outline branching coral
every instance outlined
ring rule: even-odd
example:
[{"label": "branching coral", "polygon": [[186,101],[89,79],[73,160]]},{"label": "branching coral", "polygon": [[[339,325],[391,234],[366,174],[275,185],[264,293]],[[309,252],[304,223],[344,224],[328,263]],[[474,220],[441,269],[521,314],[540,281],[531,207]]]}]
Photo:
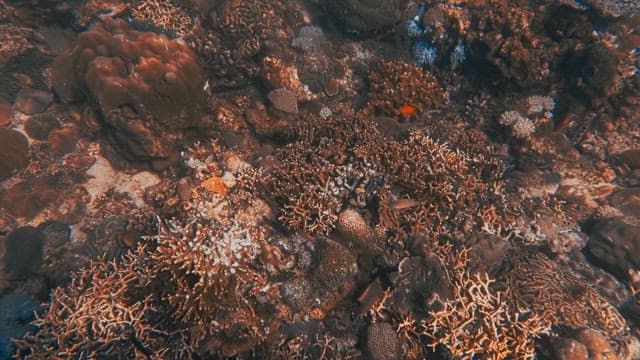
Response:
[{"label": "branching coral", "polygon": [[[377,113],[390,116],[407,115],[413,118],[421,116],[422,112],[442,108],[448,100],[448,94],[439,84],[434,75],[424,69],[402,62],[381,61],[373,65],[369,73],[370,88],[369,93],[369,105]],[[411,106],[414,110],[407,114],[401,112],[402,106]]]},{"label": "branching coral", "polygon": [[424,322],[425,334],[434,340],[433,347],[437,344],[444,344],[455,357],[499,360],[500,359],[534,359],[535,352],[534,345],[534,338],[550,333],[550,324],[545,322],[535,314],[526,312],[516,312],[505,300],[509,296],[503,292],[498,292],[491,289],[491,285],[494,281],[486,273],[470,274],[467,269],[458,271],[454,280],[454,295],[452,299],[446,300],[442,303],[442,308],[432,313],[428,319]]},{"label": "branching coral", "polygon": [[588,327],[602,331],[613,336],[618,336],[626,332],[626,324],[624,319],[614,307],[593,288],[583,282],[576,276],[562,268],[541,253],[517,255],[509,259],[503,275],[510,290],[510,295],[515,305],[522,309],[529,308],[541,317],[555,325],[563,325],[576,329]]},{"label": "branching coral", "polygon": [[[280,162],[264,180],[267,196],[273,196],[281,206],[281,221],[292,229],[300,229],[313,233],[326,233],[332,230],[340,210],[348,204],[361,208],[377,203],[380,215],[395,220],[384,224],[395,228],[405,227],[406,231],[444,231],[446,227],[457,226],[471,219],[479,228],[483,226],[480,214],[492,205],[494,210],[500,205],[499,191],[493,191],[500,173],[486,173],[492,162],[479,155],[470,156],[461,151],[456,151],[418,131],[412,132],[407,140],[399,141],[384,137],[364,113],[334,116],[328,119],[309,119],[299,125],[297,132],[300,140],[275,153]],[[385,184],[389,185],[393,197],[407,196],[416,202],[412,207],[394,209],[377,197]],[[487,228],[498,228],[502,227],[497,216],[493,219],[487,219]],[[480,176],[490,176],[494,181],[486,183]],[[382,207],[386,207],[397,215],[386,214]]]},{"label": "branching coral", "polygon": [[161,356],[169,351],[162,343],[162,338],[156,335],[165,332],[153,324],[153,316],[156,311],[152,297],[146,290],[150,283],[151,275],[145,267],[141,266],[140,257],[145,250],[141,249],[139,254],[129,254],[121,259],[108,262],[102,260],[95,262],[89,267],[79,271],[68,286],[55,289],[51,296],[51,302],[44,315],[39,316],[33,324],[38,328],[21,339],[16,341],[19,347],[18,358],[47,358],[53,356],[63,358],[92,358],[109,357],[116,358],[132,356],[138,357]]},{"label": "branching coral", "polygon": [[157,236],[158,247],[151,256],[154,261],[154,268],[159,273],[168,274],[170,287],[164,296],[174,308],[176,319],[186,324],[197,324],[202,334],[192,331],[190,342],[196,348],[205,337],[224,336],[222,349],[215,348],[205,350],[212,352],[222,351],[230,356],[236,353],[235,346],[252,348],[265,338],[269,325],[256,319],[255,301],[250,300],[257,294],[265,292],[268,288],[265,275],[257,270],[254,263],[262,251],[265,241],[262,234],[243,229],[237,224],[228,229],[216,229],[199,225],[179,226],[171,223],[168,230]]}]

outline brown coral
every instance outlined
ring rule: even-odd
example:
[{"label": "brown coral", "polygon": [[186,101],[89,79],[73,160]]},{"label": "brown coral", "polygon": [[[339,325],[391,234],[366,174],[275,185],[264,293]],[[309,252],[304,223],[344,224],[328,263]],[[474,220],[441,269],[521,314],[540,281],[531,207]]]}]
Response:
[{"label": "brown coral", "polygon": [[19,349],[17,357],[38,359],[52,356],[68,358],[87,357],[111,357],[128,356],[145,357],[151,355],[162,356],[169,350],[162,346],[157,334],[161,329],[155,328],[152,322],[152,314],[156,311],[151,296],[140,292],[148,285],[149,274],[140,266],[138,254],[129,254],[119,261],[99,261],[78,272],[67,287],[58,288],[53,292],[49,306],[44,315],[38,317],[34,324],[38,329],[17,341]]},{"label": "brown coral", "polygon": [[619,336],[627,331],[627,326],[624,319],[616,309],[592,287],[586,284],[575,275],[560,266],[541,253],[513,255],[507,262],[502,276],[510,290],[510,295],[515,305],[522,309],[530,308],[533,312],[555,325],[562,325],[577,329],[588,327],[602,331],[611,336]]},{"label": "brown coral", "polygon": [[[368,95],[369,99],[369,106],[373,108],[376,113],[389,116],[404,115],[414,119],[426,111],[442,108],[448,100],[448,94],[439,84],[435,76],[424,69],[402,62],[380,61],[372,66],[369,73],[370,86]],[[414,108],[411,112],[406,114],[402,110],[405,105]]]},{"label": "brown coral", "polygon": [[492,291],[491,284],[495,281],[486,274],[469,274],[467,270],[460,270],[454,280],[454,298],[443,301],[441,309],[432,313],[430,318],[424,322],[425,334],[434,339],[433,345],[442,344],[446,346],[453,356],[489,359],[533,359],[535,354],[534,343],[534,338],[550,333],[550,325],[537,315],[513,309],[507,304],[505,293]]},{"label": "brown coral", "polygon": [[171,223],[168,230],[158,236],[158,248],[152,255],[156,271],[169,276],[170,286],[164,296],[175,309],[175,317],[181,322],[187,324],[196,324],[199,330],[191,333],[190,342],[195,348],[205,339],[223,337],[222,348],[213,345],[204,351],[214,353],[221,352],[228,356],[235,355],[237,347],[248,350],[264,340],[269,326],[257,318],[253,297],[267,290],[266,276],[257,270],[254,263],[262,251],[264,239],[262,234],[242,228],[237,223],[227,229],[218,229],[197,225],[193,230],[188,226],[182,227]]},{"label": "brown coral", "polygon": [[53,68],[53,85],[58,96],[67,101],[81,100],[84,92],[95,102],[102,115],[103,125],[115,146],[126,158],[142,160],[172,157],[178,140],[187,128],[199,126],[199,111],[202,97],[200,71],[194,54],[181,42],[169,40],[166,36],[148,32],[133,31],[125,21],[105,19],[103,23],[95,24],[91,30],[80,35],[71,51],[57,58]]}]

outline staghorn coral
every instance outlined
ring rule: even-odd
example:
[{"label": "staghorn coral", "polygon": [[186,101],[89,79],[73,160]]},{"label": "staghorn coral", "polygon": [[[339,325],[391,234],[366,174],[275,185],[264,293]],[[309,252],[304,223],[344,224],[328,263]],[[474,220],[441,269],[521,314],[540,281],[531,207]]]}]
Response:
[{"label": "staghorn coral", "polygon": [[[551,322],[526,309],[518,309],[510,302],[509,291],[497,290],[494,285],[496,281],[485,272],[472,272],[469,267],[469,248],[456,247],[447,241],[437,243],[427,243],[422,251],[426,251],[430,265],[418,272],[412,267],[421,261],[419,257],[408,258],[400,264],[400,272],[393,282],[394,286],[385,292],[381,299],[369,309],[375,318],[392,318],[404,358],[416,359],[443,356],[466,359],[533,359],[535,354],[534,343],[535,339],[551,333]],[[407,297],[418,297],[424,300],[411,309],[404,306]],[[420,283],[427,281],[431,290],[425,293],[426,288],[419,291]],[[406,292],[410,288],[417,292]]]},{"label": "staghorn coral", "polygon": [[[471,156],[442,144],[419,131],[414,131],[403,141],[385,138],[365,113],[333,115],[329,119],[312,118],[298,124],[298,140],[275,152],[278,163],[263,180],[265,197],[273,197],[280,206],[280,220],[289,228],[314,233],[326,234],[334,228],[341,208],[349,204],[358,208],[364,208],[371,204],[377,204],[380,223],[385,227],[396,230],[403,227],[406,231],[444,231],[448,228],[471,222],[474,226],[499,229],[507,226],[499,221],[501,199],[499,190],[494,191],[501,173],[495,170],[494,163],[477,154]],[[392,196],[396,199],[407,197],[416,201],[413,206],[392,208]],[[385,184],[390,187],[389,202],[378,198]],[[493,208],[495,218],[480,215]],[[491,181],[480,180],[481,175],[491,177]]]},{"label": "staghorn coral", "polygon": [[200,70],[194,54],[181,42],[169,40],[166,36],[148,32],[133,31],[125,21],[105,19],[102,23],[96,24],[88,31],[80,35],[71,51],[57,58],[53,67],[53,86],[59,97],[66,101],[82,100],[85,92],[94,103],[102,116],[102,125],[114,146],[122,155],[131,160],[145,160],[169,158],[174,155],[176,144],[188,128],[201,126],[199,115],[202,97]]},{"label": "staghorn coral", "polygon": [[37,316],[33,324],[37,328],[30,332],[22,339],[16,341],[18,348],[17,357],[39,359],[53,356],[63,358],[95,358],[106,357],[119,358],[131,356],[144,357],[153,355],[159,357],[168,355],[169,349],[164,347],[162,338],[156,335],[165,331],[154,325],[153,315],[157,310],[153,303],[152,295],[145,291],[149,283],[151,275],[143,265],[144,249],[141,248],[138,253],[130,253],[119,260],[107,261],[101,260],[94,262],[88,267],[77,272],[68,286],[55,289],[51,296],[51,301],[45,313]]},{"label": "staghorn coral", "polygon": [[487,359],[535,359],[534,338],[550,333],[550,325],[537,315],[521,310],[516,312],[506,301],[509,292],[494,291],[490,288],[494,281],[485,273],[470,274],[467,269],[457,271],[454,281],[454,298],[443,301],[441,309],[433,312],[423,325],[425,335],[433,339],[432,347],[441,344],[446,346],[453,357]]},{"label": "staghorn coral", "polygon": [[169,223],[168,231],[157,236],[158,249],[151,255],[157,272],[168,274],[170,289],[165,296],[174,309],[176,318],[186,324],[197,324],[203,333],[199,338],[193,331],[190,342],[196,348],[204,338],[213,335],[223,336],[225,340],[222,349],[211,348],[206,350],[214,352],[222,350],[228,357],[235,353],[234,346],[253,347],[263,340],[266,335],[268,324],[261,324],[256,317],[254,304],[248,300],[267,289],[264,274],[258,272],[253,263],[262,251],[263,235],[241,228],[236,223],[231,229],[216,229],[196,224],[194,229]]}]

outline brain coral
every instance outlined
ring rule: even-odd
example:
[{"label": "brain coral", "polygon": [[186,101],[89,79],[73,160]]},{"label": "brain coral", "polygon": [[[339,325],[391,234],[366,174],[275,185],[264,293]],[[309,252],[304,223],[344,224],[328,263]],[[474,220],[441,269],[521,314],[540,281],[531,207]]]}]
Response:
[{"label": "brain coral", "polygon": [[202,79],[195,55],[182,42],[169,40],[166,36],[148,32],[133,31],[125,21],[106,19],[78,37],[74,47],[67,53],[57,58],[53,68],[53,86],[60,99],[67,101],[82,100],[85,93],[98,108],[102,116],[102,127],[108,131],[116,148],[125,156],[133,160],[145,160],[169,157],[181,132],[177,131],[197,126],[197,116],[201,99],[200,83]]}]

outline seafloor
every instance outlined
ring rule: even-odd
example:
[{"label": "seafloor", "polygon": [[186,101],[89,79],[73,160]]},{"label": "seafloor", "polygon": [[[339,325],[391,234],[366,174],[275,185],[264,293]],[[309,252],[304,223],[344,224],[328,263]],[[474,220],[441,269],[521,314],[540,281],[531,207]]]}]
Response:
[{"label": "seafloor", "polygon": [[39,359],[534,359],[582,360],[640,359],[640,3],[628,0],[461,0],[414,2],[399,0],[0,0],[0,358]]}]

